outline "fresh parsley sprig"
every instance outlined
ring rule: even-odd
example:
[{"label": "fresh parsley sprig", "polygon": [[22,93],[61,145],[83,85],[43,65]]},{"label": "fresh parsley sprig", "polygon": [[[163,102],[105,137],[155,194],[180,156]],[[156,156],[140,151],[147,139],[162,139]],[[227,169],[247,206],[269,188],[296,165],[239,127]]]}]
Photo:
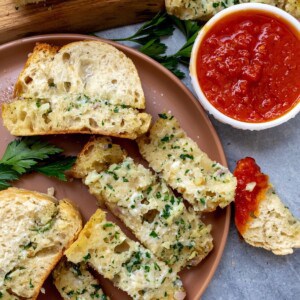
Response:
[{"label": "fresh parsley sprig", "polygon": [[21,139],[17,139],[11,142],[8,146],[0,162],[0,163],[11,167],[11,169],[16,171],[17,173],[22,174],[24,173],[40,161],[45,159],[54,154],[61,153],[63,150],[40,140],[36,137],[26,137]]},{"label": "fresh parsley sprig", "polygon": [[42,162],[36,165],[32,168],[32,170],[40,173],[50,177],[54,177],[60,180],[65,181],[67,180],[66,176],[64,172],[68,170],[72,167],[76,160],[76,157],[71,156],[69,157],[61,155],[52,157],[50,160],[46,160],[43,164]]},{"label": "fresh parsley sprig", "polygon": [[143,24],[143,26],[134,34],[126,38],[114,39],[114,41],[129,41],[137,43],[144,45],[148,43],[149,41],[153,40],[157,40],[157,38],[164,36],[171,36],[174,30],[174,26],[171,21],[170,23],[169,16],[164,12],[159,12],[154,18],[147,22]]},{"label": "fresh parsley sprig", "polygon": [[0,191],[11,186],[11,182],[19,179],[23,174],[35,171],[51,177],[57,178],[66,182],[67,179],[64,172],[70,169],[74,163],[76,158],[74,157],[67,157],[58,154],[63,153],[63,149],[57,147],[57,146],[49,144],[48,142],[43,141],[36,137],[24,137],[26,138],[17,139],[9,143],[3,156],[0,162]]},{"label": "fresh parsley sprig", "polygon": [[[114,41],[131,41],[140,44],[139,51],[154,59],[160,63],[181,79],[186,75],[178,68],[180,62],[181,63],[188,66],[190,58],[192,47],[199,30],[202,28],[202,24],[192,21],[183,21],[174,16],[170,16],[164,12],[160,12],[151,20],[147,22],[134,34],[126,38],[114,39]],[[175,27],[182,31],[186,38],[186,43],[174,54],[166,56],[167,45],[162,42],[160,38],[172,35]]]}]

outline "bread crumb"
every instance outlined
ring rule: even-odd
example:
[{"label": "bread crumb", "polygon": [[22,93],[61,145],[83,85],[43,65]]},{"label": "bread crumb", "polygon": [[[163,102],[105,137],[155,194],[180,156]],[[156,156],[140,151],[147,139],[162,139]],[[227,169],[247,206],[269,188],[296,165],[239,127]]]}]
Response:
[{"label": "bread crumb", "polygon": [[40,291],[42,294],[46,294],[44,293],[46,292],[44,287],[42,287]]},{"label": "bread crumb", "polygon": [[51,187],[47,189],[47,195],[48,195],[53,197],[55,195],[55,191],[54,187]]}]

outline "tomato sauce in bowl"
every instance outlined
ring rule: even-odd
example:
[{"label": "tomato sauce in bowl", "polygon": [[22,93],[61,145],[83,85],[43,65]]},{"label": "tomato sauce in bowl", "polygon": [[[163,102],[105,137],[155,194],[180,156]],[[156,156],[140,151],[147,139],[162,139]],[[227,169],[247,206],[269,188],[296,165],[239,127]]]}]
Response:
[{"label": "tomato sauce in bowl", "polygon": [[220,121],[242,129],[259,130],[276,126],[295,116],[300,110],[300,22],[284,11],[269,5],[252,3],[233,6],[218,13],[203,27],[195,41],[192,52],[190,64],[190,73],[193,86],[202,105]]},{"label": "tomato sauce in bowl", "polygon": [[241,13],[233,14],[221,20],[206,35],[199,49],[197,60],[197,74],[200,85],[206,97],[215,107],[226,115],[240,121],[251,122],[263,122],[275,119],[287,112],[299,102],[300,96],[300,41],[292,30],[282,21],[269,15],[258,12],[253,14]]}]

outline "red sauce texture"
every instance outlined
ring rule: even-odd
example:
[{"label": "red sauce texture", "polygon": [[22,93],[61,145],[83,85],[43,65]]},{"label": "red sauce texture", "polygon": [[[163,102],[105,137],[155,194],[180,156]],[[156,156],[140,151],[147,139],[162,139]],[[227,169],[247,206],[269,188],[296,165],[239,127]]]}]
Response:
[{"label": "red sauce texture", "polygon": [[[258,208],[259,204],[265,197],[266,190],[269,188],[269,180],[268,176],[262,173],[259,166],[256,163],[254,159],[250,157],[247,157],[238,161],[234,174],[237,179],[237,184],[235,200],[235,223],[238,230],[242,235],[247,228],[247,223],[254,217],[258,215]],[[256,183],[252,191],[249,187],[247,191],[247,184],[252,183]]]},{"label": "red sauce texture", "polygon": [[197,74],[200,85],[204,93],[213,106],[226,115],[237,120],[247,122],[263,122],[275,119],[283,115],[293,108],[300,100],[300,38],[280,19],[257,12],[248,16],[244,13],[232,14],[215,25],[206,35],[200,47],[197,57]]}]

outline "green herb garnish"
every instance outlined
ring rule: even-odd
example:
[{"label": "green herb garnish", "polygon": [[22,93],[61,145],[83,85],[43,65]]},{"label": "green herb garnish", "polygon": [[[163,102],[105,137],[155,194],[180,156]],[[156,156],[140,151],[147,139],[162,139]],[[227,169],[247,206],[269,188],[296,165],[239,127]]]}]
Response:
[{"label": "green herb garnish", "polygon": [[17,139],[9,143],[3,156],[0,162],[0,191],[11,186],[10,182],[19,179],[21,175],[35,171],[51,177],[55,177],[61,180],[65,181],[66,179],[64,172],[72,167],[75,161],[75,157],[66,157],[62,155],[58,155],[63,151],[63,149],[44,141],[36,137],[24,137],[26,138]]}]

